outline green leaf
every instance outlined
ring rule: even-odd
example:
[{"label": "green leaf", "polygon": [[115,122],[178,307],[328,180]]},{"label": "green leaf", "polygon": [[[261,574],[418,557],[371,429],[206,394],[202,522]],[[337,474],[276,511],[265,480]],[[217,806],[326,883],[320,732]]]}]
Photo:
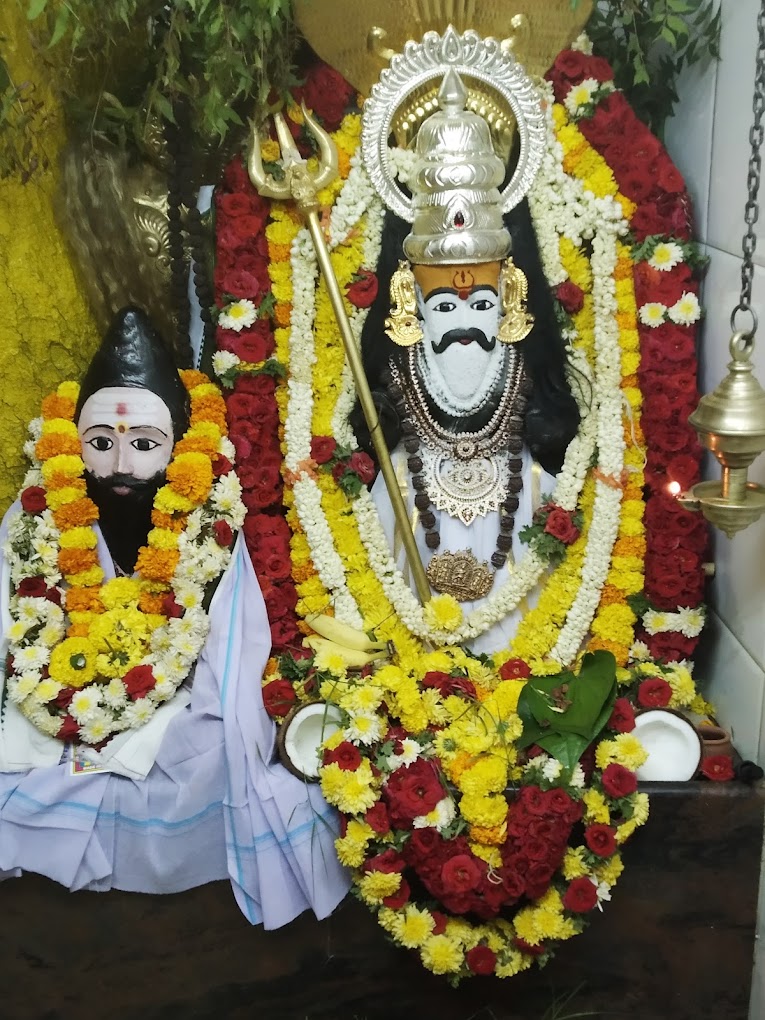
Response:
[{"label": "green leaf", "polygon": [[69,26],[70,14],[70,9],[65,3],[58,10],[51,39],[48,44],[48,48],[54,47],[64,36]]},{"label": "green leaf", "polygon": [[35,20],[46,8],[48,0],[29,0],[27,11],[27,19],[30,21]]},{"label": "green leaf", "polygon": [[518,712],[524,724],[523,746],[536,742],[541,744],[539,736],[547,737],[552,734],[577,735],[589,743],[600,730],[610,714],[616,692],[615,659],[611,653],[603,651],[585,654],[578,676],[566,671],[551,677],[531,678],[524,687],[519,699]]}]

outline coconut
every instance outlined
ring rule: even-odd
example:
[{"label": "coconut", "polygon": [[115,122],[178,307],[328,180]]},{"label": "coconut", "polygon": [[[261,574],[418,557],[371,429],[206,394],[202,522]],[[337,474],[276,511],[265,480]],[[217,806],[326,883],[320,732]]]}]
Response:
[{"label": "coconut", "polygon": [[637,771],[638,779],[658,781],[686,781],[691,779],[699,769],[702,755],[702,740],[691,722],[678,712],[670,709],[650,709],[637,714],[634,734],[641,742],[648,754],[647,760]]},{"label": "coconut", "polygon": [[317,780],[320,761],[320,746],[341,727],[341,715],[339,709],[323,702],[314,702],[294,707],[285,718],[278,735],[277,744],[281,760],[288,770],[304,780],[313,782]]}]

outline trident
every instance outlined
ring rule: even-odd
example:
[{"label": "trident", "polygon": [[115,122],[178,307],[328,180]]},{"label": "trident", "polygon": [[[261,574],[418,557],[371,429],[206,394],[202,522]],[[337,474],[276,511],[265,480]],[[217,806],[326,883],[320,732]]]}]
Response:
[{"label": "trident", "polygon": [[276,113],[274,118],[277,137],[280,145],[284,179],[278,181],[272,174],[264,172],[258,131],[253,128],[248,157],[248,171],[250,179],[261,196],[279,200],[293,199],[309,230],[340,332],[348,362],[402,539],[408,563],[420,600],[424,605],[430,598],[430,589],[408,517],[407,510],[384,438],[378,415],[348,318],[319,219],[318,192],[332,181],[338,172],[337,150],[331,138],[309,114],[303,104],[302,109],[306,125],[319,146],[319,169],[313,176],[305,160],[301,157],[281,113]]}]

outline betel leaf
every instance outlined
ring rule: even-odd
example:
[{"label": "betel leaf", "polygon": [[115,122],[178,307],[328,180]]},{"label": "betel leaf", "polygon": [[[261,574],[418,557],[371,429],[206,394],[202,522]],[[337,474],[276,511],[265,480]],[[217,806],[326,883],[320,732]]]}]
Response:
[{"label": "betel leaf", "polygon": [[575,761],[587,745],[596,737],[608,720],[616,694],[615,661],[611,653],[603,651],[585,654],[578,676],[568,671],[553,676],[529,679],[519,698],[518,713],[525,727],[517,746],[524,748],[536,743],[562,761],[558,752],[563,752],[568,760],[581,747]]}]

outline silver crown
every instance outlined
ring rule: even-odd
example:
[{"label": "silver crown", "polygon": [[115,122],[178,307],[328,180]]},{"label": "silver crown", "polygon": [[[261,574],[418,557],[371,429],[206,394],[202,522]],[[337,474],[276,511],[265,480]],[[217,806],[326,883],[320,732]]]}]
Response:
[{"label": "silver crown", "polygon": [[503,222],[499,188],[505,176],[505,166],[494,150],[488,125],[482,117],[465,109],[467,91],[457,71],[451,68],[445,74],[438,95],[440,109],[424,123],[417,136],[417,162],[412,184],[414,218],[412,231],[404,241],[404,252],[410,261],[417,264],[453,264],[500,261],[510,252],[511,238]]}]

